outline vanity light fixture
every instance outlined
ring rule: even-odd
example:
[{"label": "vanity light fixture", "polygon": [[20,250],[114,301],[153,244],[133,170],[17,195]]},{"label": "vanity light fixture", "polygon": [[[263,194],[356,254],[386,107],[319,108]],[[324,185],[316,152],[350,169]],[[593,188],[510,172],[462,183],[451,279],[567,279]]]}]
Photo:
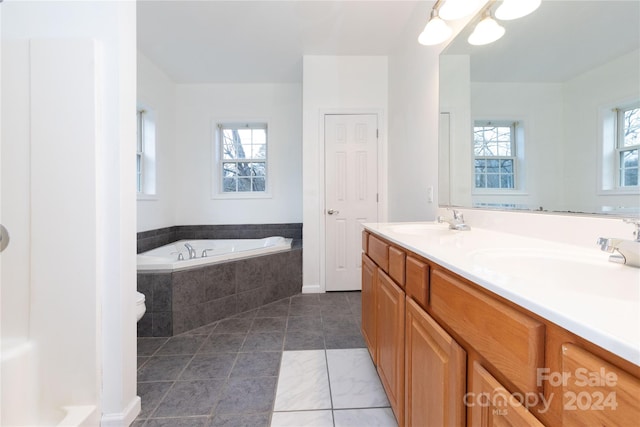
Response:
[{"label": "vanity light fixture", "polygon": [[431,12],[430,19],[421,33],[418,38],[418,42],[423,45],[436,45],[442,43],[450,37],[452,33],[452,29],[448,26],[446,22],[439,17],[437,7],[439,2],[437,2]]},{"label": "vanity light fixture", "polygon": [[490,11],[487,11],[485,16],[476,26],[474,30],[468,39],[468,42],[473,45],[485,45],[494,42],[503,36],[505,32],[504,27],[500,26],[491,16]]},{"label": "vanity light fixture", "polygon": [[447,0],[442,6],[439,11],[440,17],[445,20],[454,20],[463,18],[470,15],[480,8],[480,6],[487,0]]},{"label": "vanity light fixture", "polygon": [[537,9],[541,4],[541,0],[503,0],[503,3],[495,10],[495,17],[500,20],[513,20],[528,15]]}]

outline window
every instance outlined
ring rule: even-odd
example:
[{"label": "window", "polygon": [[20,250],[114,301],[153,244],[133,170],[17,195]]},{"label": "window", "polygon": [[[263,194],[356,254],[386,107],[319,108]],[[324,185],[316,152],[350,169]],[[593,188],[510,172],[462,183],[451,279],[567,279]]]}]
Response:
[{"label": "window", "polygon": [[624,108],[615,109],[617,126],[616,145],[616,155],[619,187],[631,187],[639,185],[638,177],[639,163],[640,139],[640,103]]},{"label": "window", "polygon": [[137,130],[136,153],[136,188],[139,198],[155,195],[156,186],[155,167],[155,155],[156,151],[155,142],[155,115],[153,111],[145,109],[138,108],[137,115]]},{"label": "window", "polygon": [[247,194],[266,193],[267,185],[267,123],[228,123],[218,125],[219,172],[219,184],[220,192],[224,194]]},{"label": "window", "polygon": [[475,122],[473,146],[474,156],[474,180],[476,189],[516,189],[516,157],[515,128],[518,123]]}]

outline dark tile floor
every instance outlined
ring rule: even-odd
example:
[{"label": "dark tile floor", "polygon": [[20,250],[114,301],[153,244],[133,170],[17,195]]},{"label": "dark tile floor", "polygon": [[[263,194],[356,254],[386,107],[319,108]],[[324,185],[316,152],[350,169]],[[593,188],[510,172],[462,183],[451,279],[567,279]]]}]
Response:
[{"label": "dark tile floor", "polygon": [[359,291],[321,294],[301,294],[275,302],[252,311],[243,313],[170,338],[138,338],[138,394],[142,400],[142,410],[132,427],[232,427],[247,426],[254,427],[269,426],[274,402],[282,352],[286,350],[304,350],[360,348],[365,346],[360,330],[361,297]]}]

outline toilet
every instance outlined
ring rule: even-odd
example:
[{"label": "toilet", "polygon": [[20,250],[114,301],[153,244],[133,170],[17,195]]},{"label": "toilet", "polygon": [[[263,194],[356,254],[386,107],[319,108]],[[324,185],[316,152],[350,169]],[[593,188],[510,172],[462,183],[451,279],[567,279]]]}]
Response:
[{"label": "toilet", "polygon": [[137,321],[139,321],[143,316],[146,310],[145,299],[145,295],[141,293],[136,291],[136,313]]}]

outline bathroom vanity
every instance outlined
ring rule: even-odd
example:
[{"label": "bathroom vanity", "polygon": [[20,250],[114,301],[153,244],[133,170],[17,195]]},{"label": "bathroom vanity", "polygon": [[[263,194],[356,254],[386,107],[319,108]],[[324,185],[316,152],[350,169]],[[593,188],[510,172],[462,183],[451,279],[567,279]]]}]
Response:
[{"label": "bathroom vanity", "polygon": [[637,425],[640,420],[640,269],[607,262],[607,254],[569,245],[475,228],[470,231],[452,231],[445,225],[434,223],[366,224],[362,237],[362,332],[398,422],[399,426],[464,425],[474,426],[505,425],[534,426]]}]

